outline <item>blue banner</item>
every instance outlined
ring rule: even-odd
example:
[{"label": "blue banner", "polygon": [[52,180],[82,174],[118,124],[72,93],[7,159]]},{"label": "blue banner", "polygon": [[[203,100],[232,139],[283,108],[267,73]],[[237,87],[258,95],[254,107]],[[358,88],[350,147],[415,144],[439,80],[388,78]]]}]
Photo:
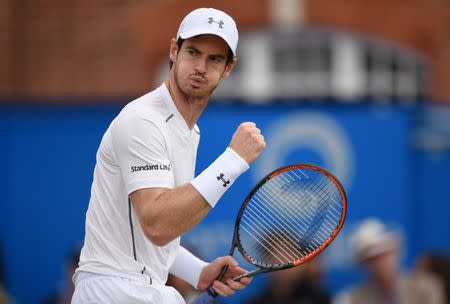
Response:
[{"label": "blue banner", "polygon": [[[327,287],[334,293],[359,279],[360,275],[351,264],[351,253],[348,246],[348,236],[356,223],[369,217],[377,217],[395,228],[404,240],[404,265],[410,264],[418,253],[432,246],[438,246],[449,251],[450,242],[441,242],[450,227],[446,217],[450,209],[448,202],[450,179],[450,158],[448,150],[443,149],[440,154],[432,154],[413,145],[412,138],[414,131],[420,123],[416,120],[418,110],[397,106],[379,107],[367,104],[343,106],[325,104],[313,105],[286,104],[255,106],[241,104],[227,105],[211,104],[199,121],[201,136],[197,164],[197,174],[207,167],[227,146],[235,130],[242,121],[254,121],[263,132],[267,145],[260,158],[236,182],[199,226],[181,238],[184,244],[207,261],[229,252],[235,217],[241,204],[252,187],[265,175],[279,166],[294,163],[313,163],[328,170],[343,182],[348,198],[348,215],[343,231],[321,257],[325,268]],[[64,266],[72,249],[83,241],[85,215],[89,198],[96,151],[104,131],[121,107],[63,107],[55,108],[42,106],[26,108],[4,108],[0,110],[0,137],[2,144],[0,151],[0,189],[2,193],[0,235],[4,253],[7,289],[21,303],[37,303],[60,288],[64,279]],[[224,301],[228,303],[240,303],[257,292],[266,279],[257,277],[247,290]],[[246,268],[249,264],[242,261],[241,265]]]}]

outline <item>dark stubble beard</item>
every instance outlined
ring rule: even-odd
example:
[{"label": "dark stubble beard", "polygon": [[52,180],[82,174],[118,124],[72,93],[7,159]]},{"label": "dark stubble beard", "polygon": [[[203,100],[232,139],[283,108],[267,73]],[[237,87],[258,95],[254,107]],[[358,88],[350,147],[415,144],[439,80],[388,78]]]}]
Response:
[{"label": "dark stubble beard", "polygon": [[182,85],[183,81],[180,81],[180,78],[178,74],[178,70],[175,66],[174,74],[175,82],[177,86],[182,93],[186,98],[203,99],[207,99],[212,95],[213,91],[217,88],[218,84],[218,82],[215,86],[208,90],[206,87],[205,89],[201,88],[196,89],[194,88],[190,88],[189,78],[186,79],[186,87]]}]

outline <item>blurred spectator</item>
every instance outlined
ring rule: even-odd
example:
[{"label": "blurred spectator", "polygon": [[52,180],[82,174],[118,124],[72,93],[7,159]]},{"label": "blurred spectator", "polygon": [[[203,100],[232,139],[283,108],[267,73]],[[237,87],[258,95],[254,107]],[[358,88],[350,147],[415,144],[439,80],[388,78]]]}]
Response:
[{"label": "blurred spectator", "polygon": [[329,294],[322,286],[321,277],[322,279],[322,269],[319,258],[316,258],[298,267],[270,273],[270,280],[266,289],[265,292],[249,302],[249,304],[326,304],[332,302]]},{"label": "blurred spectator", "polygon": [[8,296],[6,292],[3,288],[1,284],[0,285],[0,304],[12,304],[14,303],[12,299]]},{"label": "blurred spectator", "polygon": [[76,246],[71,252],[64,266],[64,278],[59,290],[58,290],[53,294],[44,299],[45,300],[40,303],[45,304],[70,304],[71,300],[74,290],[74,285],[72,280],[75,270],[78,266],[79,257],[80,253],[80,247]]},{"label": "blurred spectator", "polygon": [[398,260],[400,248],[399,238],[391,231],[387,230],[385,226],[379,221],[375,219],[368,219],[361,224],[352,236],[351,240],[354,251],[354,258],[357,264],[361,266],[368,276],[368,281],[353,289],[340,295],[335,299],[334,303],[356,304],[365,303],[402,304],[441,304],[445,303],[442,282],[433,275],[422,272],[415,272],[411,274],[405,274],[400,271]]},{"label": "blurred spectator", "polygon": [[13,299],[9,296],[4,288],[5,280],[5,271],[4,264],[3,247],[1,242],[0,244],[0,304],[10,304],[14,303]]},{"label": "blurred spectator", "polygon": [[429,252],[421,255],[418,260],[415,267],[416,271],[420,271],[424,272],[431,273],[440,278],[442,282],[444,287],[446,303],[450,303],[450,260],[449,256],[443,253],[435,252]]}]

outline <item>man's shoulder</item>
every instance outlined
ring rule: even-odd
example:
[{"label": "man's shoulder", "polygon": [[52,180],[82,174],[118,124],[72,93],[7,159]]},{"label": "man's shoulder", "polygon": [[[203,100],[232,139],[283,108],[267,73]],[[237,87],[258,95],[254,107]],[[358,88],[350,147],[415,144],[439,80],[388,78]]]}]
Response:
[{"label": "man's shoulder", "polygon": [[368,282],[361,282],[363,283],[356,284],[341,292],[335,296],[335,303],[365,303],[369,302],[370,296],[373,292],[374,287],[372,283]]},{"label": "man's shoulder", "polygon": [[137,122],[141,120],[149,121],[155,124],[159,125],[163,123],[168,115],[169,112],[167,108],[164,94],[161,93],[161,87],[160,87],[132,101],[125,106],[116,118],[116,120],[121,121],[125,121],[129,123]]},{"label": "man's shoulder", "polygon": [[404,281],[407,289],[412,290],[433,290],[437,288],[438,288],[441,283],[441,282],[438,277],[431,273],[419,271],[417,271],[409,275],[405,275],[403,278]]},{"label": "man's shoulder", "polygon": [[370,292],[374,287],[372,283],[370,282],[364,282],[350,288],[350,293],[354,294],[355,295],[364,295]]}]

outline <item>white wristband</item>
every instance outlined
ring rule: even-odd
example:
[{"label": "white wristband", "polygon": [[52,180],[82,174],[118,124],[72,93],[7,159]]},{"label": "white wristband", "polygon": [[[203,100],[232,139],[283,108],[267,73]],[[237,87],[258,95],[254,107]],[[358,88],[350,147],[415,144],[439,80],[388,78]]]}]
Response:
[{"label": "white wristband", "polygon": [[248,163],[238,155],[235,151],[228,147],[214,162],[199,175],[191,181],[192,186],[196,189],[213,208],[221,197],[230,187],[237,178],[249,168]]},{"label": "white wristband", "polygon": [[170,269],[170,273],[184,280],[197,289],[199,281],[200,276],[203,269],[208,264],[195,256],[182,246],[179,246],[178,252],[175,260],[173,264]]}]

